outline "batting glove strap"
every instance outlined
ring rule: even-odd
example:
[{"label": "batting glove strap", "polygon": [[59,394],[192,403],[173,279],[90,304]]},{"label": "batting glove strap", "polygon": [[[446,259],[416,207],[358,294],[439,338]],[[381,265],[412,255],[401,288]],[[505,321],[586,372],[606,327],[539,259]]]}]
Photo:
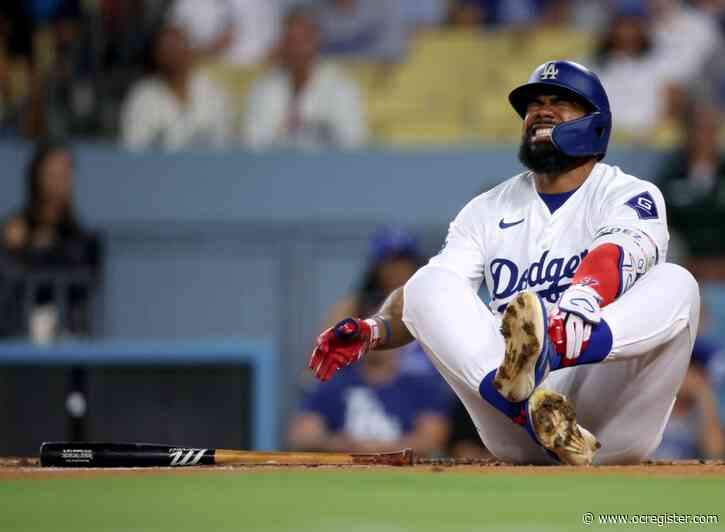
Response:
[{"label": "batting glove strap", "polygon": [[371,331],[370,336],[369,350],[375,350],[381,342],[382,334],[382,329],[381,322],[382,318],[373,317],[365,320],[363,322],[369,326]]},{"label": "batting glove strap", "polygon": [[602,299],[596,291],[589,286],[581,285],[573,285],[563,293],[558,305],[559,310],[568,314],[572,314],[579,317],[585,322],[591,324],[598,324],[601,320],[601,310],[600,306]]}]

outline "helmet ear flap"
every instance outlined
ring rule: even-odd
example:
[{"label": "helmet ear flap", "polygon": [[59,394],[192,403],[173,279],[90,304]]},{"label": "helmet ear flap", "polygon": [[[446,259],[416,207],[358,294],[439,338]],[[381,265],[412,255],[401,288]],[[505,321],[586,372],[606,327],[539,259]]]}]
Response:
[{"label": "helmet ear flap", "polygon": [[605,155],[611,130],[611,118],[607,116],[609,112],[595,112],[577,119],[556,125],[552,132],[552,140],[558,149],[567,155],[575,157],[596,156],[600,159]]}]

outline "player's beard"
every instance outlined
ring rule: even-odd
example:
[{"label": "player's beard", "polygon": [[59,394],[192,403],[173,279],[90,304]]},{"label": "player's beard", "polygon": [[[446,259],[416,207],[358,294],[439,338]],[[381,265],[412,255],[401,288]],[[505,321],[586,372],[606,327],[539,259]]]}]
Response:
[{"label": "player's beard", "polygon": [[551,140],[534,141],[531,132],[528,131],[524,133],[518,155],[521,163],[530,170],[538,174],[558,175],[569,171],[587,162],[591,158],[587,157],[573,157],[565,154],[556,147]]}]

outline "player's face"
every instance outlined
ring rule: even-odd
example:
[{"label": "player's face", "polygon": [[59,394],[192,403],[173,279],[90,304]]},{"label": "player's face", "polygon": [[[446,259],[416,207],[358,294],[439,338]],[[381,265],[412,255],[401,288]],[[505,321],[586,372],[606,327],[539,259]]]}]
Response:
[{"label": "player's face", "polygon": [[523,126],[524,132],[524,141],[535,143],[544,141],[551,142],[551,133],[554,126],[560,123],[570,121],[585,116],[587,110],[582,104],[573,98],[562,95],[541,95],[532,99],[528,104]]},{"label": "player's face", "polygon": [[552,132],[555,125],[583,117],[587,112],[585,106],[576,99],[565,94],[549,94],[534,97],[529,103],[523,125],[522,141],[519,152],[519,159],[528,168],[536,173],[556,175],[572,169],[582,164],[582,158],[568,156],[559,150],[552,141]]}]

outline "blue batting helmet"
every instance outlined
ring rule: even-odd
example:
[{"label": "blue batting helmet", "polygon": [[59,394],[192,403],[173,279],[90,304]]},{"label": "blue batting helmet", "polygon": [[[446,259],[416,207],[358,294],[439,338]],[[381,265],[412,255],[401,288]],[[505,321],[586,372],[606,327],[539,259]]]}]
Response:
[{"label": "blue batting helmet", "polygon": [[570,156],[597,156],[598,160],[605,156],[612,127],[612,119],[608,97],[601,82],[596,74],[578,63],[558,60],[545,63],[534,70],[527,83],[516,88],[509,94],[509,101],[521,117],[525,117],[528,103],[537,95],[563,92],[574,96],[589,107],[589,112],[586,116],[559,124],[553,128],[551,137],[554,144],[559,150]]}]

